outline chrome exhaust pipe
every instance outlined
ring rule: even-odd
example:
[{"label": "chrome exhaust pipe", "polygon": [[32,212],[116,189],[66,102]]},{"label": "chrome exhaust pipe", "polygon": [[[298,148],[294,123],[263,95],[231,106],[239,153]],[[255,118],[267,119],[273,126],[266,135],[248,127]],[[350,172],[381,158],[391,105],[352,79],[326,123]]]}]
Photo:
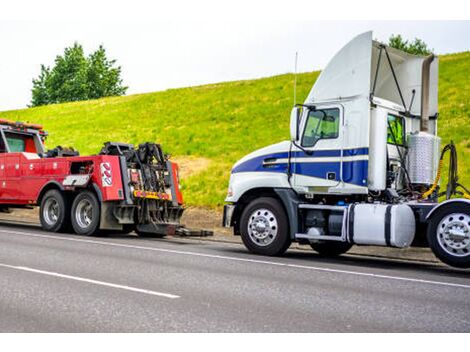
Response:
[{"label": "chrome exhaust pipe", "polygon": [[431,64],[435,57],[433,53],[425,58],[422,64],[422,71],[421,94],[421,114],[420,127],[420,131],[425,132],[429,132],[429,104],[430,82],[430,68]]}]

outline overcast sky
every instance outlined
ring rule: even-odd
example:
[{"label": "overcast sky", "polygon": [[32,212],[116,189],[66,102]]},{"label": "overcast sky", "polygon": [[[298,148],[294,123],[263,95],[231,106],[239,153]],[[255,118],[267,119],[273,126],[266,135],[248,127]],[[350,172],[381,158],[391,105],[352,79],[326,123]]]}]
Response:
[{"label": "overcast sky", "polygon": [[294,52],[299,51],[298,71],[310,71],[323,68],[335,52],[354,36],[368,30],[373,30],[375,38],[385,42],[390,35],[400,33],[406,38],[420,37],[439,54],[470,50],[470,21],[375,21],[338,22],[306,21],[289,22],[275,21],[270,22],[249,20],[237,22],[233,20],[227,22],[206,20],[198,22],[185,19],[176,19],[172,22],[155,21],[151,22],[62,22],[0,21],[0,111],[26,107],[31,98],[31,80],[39,74],[40,64],[52,65],[57,54],[62,53],[64,48],[76,41],[83,45],[87,54],[103,43],[110,58],[114,58],[121,67],[125,85],[129,86],[128,94],[156,91],[171,88],[233,80],[256,78],[294,71]]}]

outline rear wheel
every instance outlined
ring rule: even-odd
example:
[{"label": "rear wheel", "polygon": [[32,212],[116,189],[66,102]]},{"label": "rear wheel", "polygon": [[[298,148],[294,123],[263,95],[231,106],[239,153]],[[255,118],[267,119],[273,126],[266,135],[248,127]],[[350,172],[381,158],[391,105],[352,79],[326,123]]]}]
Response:
[{"label": "rear wheel", "polygon": [[47,231],[54,232],[64,232],[68,230],[70,225],[70,201],[58,190],[53,189],[46,192],[41,201],[39,216],[42,228]]},{"label": "rear wheel", "polygon": [[429,245],[433,252],[440,260],[449,265],[462,268],[470,268],[470,204],[462,203],[450,203],[442,206],[433,213],[428,224],[427,237]]},{"label": "rear wheel", "polygon": [[313,250],[317,252],[322,256],[329,257],[333,257],[338,256],[347,252],[352,246],[352,244],[345,242],[336,242],[330,241],[332,242],[326,242],[312,243],[310,244]]},{"label": "rear wheel", "polygon": [[291,243],[289,233],[288,219],[282,206],[278,200],[270,197],[261,197],[248,204],[242,214],[240,224],[240,231],[243,242],[247,248],[253,253],[272,256],[281,255],[287,250]]},{"label": "rear wheel", "polygon": [[98,234],[100,221],[100,206],[97,197],[93,192],[87,191],[83,191],[76,196],[72,205],[71,215],[72,225],[74,230],[77,234],[90,236]]}]

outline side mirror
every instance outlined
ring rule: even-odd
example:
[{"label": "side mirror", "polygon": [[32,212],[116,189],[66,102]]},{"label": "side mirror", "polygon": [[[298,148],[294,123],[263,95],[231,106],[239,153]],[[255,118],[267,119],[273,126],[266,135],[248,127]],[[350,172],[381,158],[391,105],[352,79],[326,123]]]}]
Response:
[{"label": "side mirror", "polygon": [[296,105],[292,110],[291,112],[290,121],[290,137],[291,141],[297,141],[299,138],[299,123],[302,109]]}]

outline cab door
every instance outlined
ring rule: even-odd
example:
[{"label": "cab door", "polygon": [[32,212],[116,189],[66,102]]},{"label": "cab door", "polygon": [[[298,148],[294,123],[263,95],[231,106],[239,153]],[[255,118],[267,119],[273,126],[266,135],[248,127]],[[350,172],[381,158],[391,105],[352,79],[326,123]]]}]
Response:
[{"label": "cab door", "polygon": [[22,199],[23,193],[23,188],[28,186],[21,184],[21,167],[20,163],[21,153],[24,149],[24,145],[21,139],[16,137],[16,134],[9,131],[2,131],[1,135],[3,139],[5,147],[4,160],[4,178],[1,185],[2,187],[2,199],[3,199],[12,204],[19,204],[23,203]]},{"label": "cab door", "polygon": [[294,152],[291,155],[293,161],[291,171],[293,175],[294,187],[299,192],[317,194],[358,193],[364,192],[367,182],[368,160],[368,148],[359,148],[351,147],[351,135],[347,135],[355,132],[353,128],[346,129],[344,111],[342,104],[332,104],[328,105],[304,108],[299,136],[293,148]]},{"label": "cab door", "polygon": [[0,132],[0,201],[1,203],[4,198],[4,189],[6,185],[5,167],[6,157],[5,159],[6,154],[6,150],[4,142],[3,136]]},{"label": "cab door", "polygon": [[21,172],[20,167],[20,153],[7,153],[5,157],[5,178],[3,190],[4,190],[4,198],[12,200],[14,204],[15,203],[22,198],[22,194],[20,180],[20,176]]},{"label": "cab door", "polygon": [[329,106],[304,109],[302,121],[300,128],[299,140],[294,145],[292,156],[292,170],[294,182],[294,187],[299,191],[305,193],[328,193],[328,189],[337,185],[342,178],[342,131],[341,127],[342,123],[342,107],[331,105]]}]

